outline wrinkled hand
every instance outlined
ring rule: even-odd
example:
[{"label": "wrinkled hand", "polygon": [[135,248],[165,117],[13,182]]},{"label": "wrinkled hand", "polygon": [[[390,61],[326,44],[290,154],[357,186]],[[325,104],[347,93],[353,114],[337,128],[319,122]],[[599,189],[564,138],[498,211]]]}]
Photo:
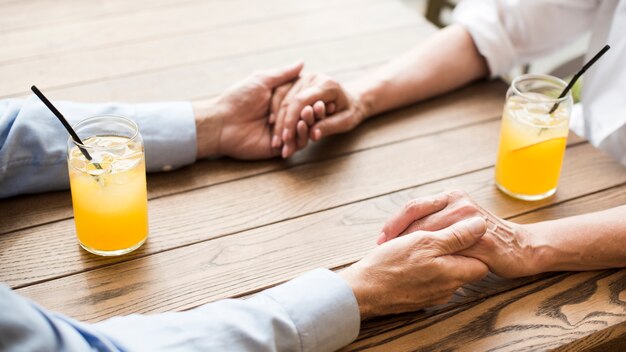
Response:
[{"label": "wrinkled hand", "polygon": [[[271,139],[272,133],[271,126],[268,122],[270,106],[273,90],[298,78],[303,66],[302,62],[284,68],[261,71],[252,75],[224,91],[218,98],[213,101],[205,103],[198,103],[194,105],[199,146],[198,151],[198,158],[214,155],[223,155],[241,159],[264,159],[280,155],[280,149],[271,147]],[[220,130],[216,137],[211,134],[211,138],[202,138],[201,134],[208,130]],[[209,144],[203,148],[202,143]],[[214,140],[215,147],[211,146]]]},{"label": "wrinkled hand", "polygon": [[523,226],[500,218],[480,206],[468,195],[462,191],[452,191],[429,197],[415,199],[404,206],[402,210],[387,221],[377,242],[380,244],[400,236],[417,231],[437,231],[469,218],[482,217],[487,221],[488,227],[487,232],[476,245],[461,252],[460,254],[475,258],[487,264],[492,272],[500,276],[510,278],[530,275],[538,273],[534,265],[534,254],[530,242],[532,234]]},{"label": "wrinkled hand", "polygon": [[352,130],[364,120],[368,115],[365,105],[361,103],[355,94],[346,89],[335,80],[327,76],[319,74],[306,74],[291,86],[277,90],[272,102],[270,121],[275,124],[272,146],[276,148],[282,148],[281,154],[283,158],[287,158],[306,146],[308,139],[315,141],[327,136]]},{"label": "wrinkled hand", "polygon": [[463,285],[481,279],[488,271],[487,265],[478,260],[457,254],[458,252],[473,246],[485,233],[486,223],[482,218],[473,218],[436,232],[418,231],[381,245],[361,260],[345,270],[340,274],[352,288],[358,303],[362,319],[382,315],[412,311],[434,305],[447,303],[458,288]]}]

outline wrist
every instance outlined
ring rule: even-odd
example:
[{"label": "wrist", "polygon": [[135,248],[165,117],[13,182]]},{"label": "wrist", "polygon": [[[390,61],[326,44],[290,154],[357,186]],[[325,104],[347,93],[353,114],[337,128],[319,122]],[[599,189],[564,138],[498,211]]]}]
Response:
[{"label": "wrist", "polygon": [[549,244],[549,235],[543,232],[540,225],[537,223],[530,224],[518,225],[520,231],[524,237],[527,248],[527,261],[529,269],[528,275],[533,275],[554,270],[555,262],[559,256],[554,247]]},{"label": "wrist", "polygon": [[362,80],[364,81],[353,82],[346,85],[346,90],[352,97],[359,107],[362,112],[362,120],[361,122],[381,112],[378,101],[379,93],[384,84],[378,81],[374,82],[370,80]]},{"label": "wrist", "polygon": [[368,298],[367,291],[364,280],[360,280],[358,275],[354,267],[355,263],[353,265],[338,273],[338,274],[348,285],[352,290],[357,302],[359,308],[360,318],[362,320],[364,320],[374,316],[372,307]]},{"label": "wrist", "polygon": [[192,103],[195,118],[197,149],[197,159],[203,159],[201,158],[220,156],[220,139],[223,125],[224,115],[217,99],[202,101]]}]

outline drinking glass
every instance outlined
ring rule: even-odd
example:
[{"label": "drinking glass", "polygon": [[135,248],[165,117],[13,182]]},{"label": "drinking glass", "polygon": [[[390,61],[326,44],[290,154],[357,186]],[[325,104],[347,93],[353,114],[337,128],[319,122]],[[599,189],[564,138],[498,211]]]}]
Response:
[{"label": "drinking glass", "polygon": [[[84,144],[80,144],[69,138],[68,143],[68,165],[76,232],[80,245],[86,250],[97,255],[108,256],[122,255],[138,248],[146,241],[148,234],[147,195],[145,163],[143,141],[137,125],[129,119],[119,116],[96,116],[84,120],[73,127]],[[81,148],[87,151],[92,160],[88,160]]]},{"label": "drinking glass", "polygon": [[[546,198],[554,194],[557,188],[569,129],[569,121],[573,103],[571,93],[559,99],[560,94],[564,89],[567,83],[556,77],[538,74],[525,74],[514,79],[507,92],[503,113],[495,175],[497,187],[505,193],[516,198],[526,200],[538,200]],[[558,103],[558,107],[550,114],[552,107]]]}]

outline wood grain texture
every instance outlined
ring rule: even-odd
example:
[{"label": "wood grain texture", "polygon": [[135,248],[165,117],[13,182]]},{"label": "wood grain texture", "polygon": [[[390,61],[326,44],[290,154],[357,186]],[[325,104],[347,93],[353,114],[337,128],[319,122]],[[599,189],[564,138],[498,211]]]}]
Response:
[{"label": "wood grain texture", "polygon": [[558,352],[575,352],[579,351],[598,352],[623,352],[626,347],[626,321],[622,322],[622,323],[610,326],[602,330],[593,333],[555,349]]},{"label": "wood grain texture", "polygon": [[[45,306],[91,322],[122,314],[186,310],[221,298],[247,296],[319,266],[339,270],[369,252],[384,221],[408,200],[453,188],[465,189],[480,203],[498,215],[521,222],[542,221],[626,204],[626,169],[578,138],[571,135],[557,195],[541,202],[521,202],[504,196],[493,185],[493,161],[505,87],[503,82],[480,82],[466,89],[373,119],[349,135],[333,137],[313,146],[289,161],[240,162],[226,159],[200,162],[176,172],[149,176],[151,235],[149,242],[137,252],[121,258],[98,258],[77,248],[68,192],[19,197],[0,202],[0,279]],[[395,0],[294,1],[202,0],[56,0],[0,0],[0,37],[6,50],[0,56],[0,97],[23,97],[29,84],[37,83],[56,100],[105,101],[197,100],[215,95],[254,69],[283,65],[304,57],[308,70],[326,72],[346,82],[426,39],[435,29]],[[359,339],[345,350],[546,350],[623,350],[626,327],[626,269],[581,273],[552,273],[509,281],[493,275],[458,290],[451,303],[420,312],[382,318],[364,323]]]},{"label": "wood grain texture", "polygon": [[[365,150],[320,162],[307,164],[196,190],[156,199],[149,203],[150,233],[149,243],[130,255],[116,258],[104,258],[88,255],[78,247],[74,235],[74,223],[71,219],[5,234],[0,237],[0,247],[8,248],[0,260],[0,277],[11,286],[21,286],[49,278],[86,270],[106,264],[123,261],[227,235],[381,195],[492,166],[497,142],[497,127],[500,121],[494,121]],[[440,145],[454,145],[464,152],[441,153]],[[419,155],[407,156],[406,150],[420,150]],[[618,173],[613,181],[621,179],[623,172]],[[429,165],[430,170],[424,170],[423,165]],[[233,207],[239,207],[237,212],[232,211]],[[282,187],[270,187],[279,183]],[[56,256],[45,255],[51,252]]]},{"label": "wood grain texture", "polygon": [[72,0],[58,0],[54,1],[42,0],[19,1],[11,0],[5,0],[2,4],[2,16],[0,20],[0,32],[16,31],[43,26],[52,26],[62,24],[71,21],[77,23],[84,23],[96,19],[115,16],[140,13],[150,9],[165,7],[175,7],[188,2],[193,2],[199,0],[159,0],[137,1],[113,0],[92,1]]},{"label": "wood grain texture", "polygon": [[381,334],[367,341],[360,341],[348,347],[345,351],[440,351],[444,350],[473,351],[501,351],[546,350],[558,347],[599,331],[609,326],[622,323],[626,320],[626,301],[621,297],[626,289],[626,269],[603,271],[559,274],[480,301],[475,302],[405,327]]},{"label": "wood grain texture", "polygon": [[[341,7],[335,11],[315,12],[295,18],[287,17],[273,20],[263,24],[263,30],[259,32],[259,25],[252,23],[217,28],[204,32],[194,32],[174,37],[160,37],[154,40],[123,44],[114,49],[103,48],[57,55],[41,59],[8,63],[0,66],[0,75],[3,79],[3,84],[0,88],[0,98],[23,94],[35,81],[41,89],[70,86],[132,75],[143,72],[152,72],[168,68],[179,67],[217,59],[234,58],[301,44],[319,42],[360,33],[373,33],[382,29],[412,25],[416,27],[423,26],[431,28],[423,19],[408,11],[397,2],[389,3],[383,1],[365,4],[347,9]],[[355,26],[344,20],[348,16],[360,17],[360,24]],[[41,68],[54,68],[47,71]]]},{"label": "wood grain texture", "polygon": [[[161,38],[201,32],[221,27],[235,26],[248,23],[254,23],[260,26],[265,22],[286,17],[295,18],[315,12],[323,12],[333,9],[353,7],[358,3],[367,3],[362,0],[319,0],[300,3],[289,0],[266,0],[262,2],[251,2],[247,0],[232,0],[228,1],[197,1],[180,3],[175,6],[146,6],[145,10],[140,12],[129,11],[112,17],[102,16],[86,21],[69,21],[52,25],[32,27],[18,31],[0,32],[0,42],[12,50],[0,56],[0,65],[10,62],[25,61],[75,52],[104,48],[115,50],[120,45],[136,42],[156,40]],[[45,10],[38,8],[38,13]],[[372,2],[381,0],[366,0]]]},{"label": "wood grain texture", "polygon": [[[46,92],[55,99],[85,102],[116,101],[132,102],[186,100],[203,99],[217,94],[227,87],[256,70],[284,66],[302,59],[306,62],[305,71],[324,72],[339,76],[354,75],[351,71],[366,70],[406,51],[425,38],[433,29],[428,27],[411,25],[392,27],[373,32],[360,32],[318,42],[303,42],[284,47],[280,47],[239,56],[226,56],[182,66],[165,67],[158,70],[136,72],[129,76],[109,77],[104,80],[88,81],[81,84],[46,88]],[[18,97],[27,97],[28,91],[11,95]],[[381,43],[375,46],[370,45],[372,41]],[[394,40],[386,40],[393,35]]]},{"label": "wood grain texture", "polygon": [[[18,291],[47,306],[78,318],[95,321],[117,314],[127,314],[131,312],[157,312],[187,309],[221,298],[245,295],[276,284],[317,267],[336,268],[349,264],[359,259],[375,246],[374,241],[384,221],[408,200],[453,188],[462,188],[471,193],[477,201],[505,218],[521,214],[585,194],[581,192],[580,184],[592,179],[591,175],[601,169],[608,170],[606,166],[614,164],[608,160],[595,165],[601,155],[587,145],[571,148],[581,153],[571,153],[565,167],[561,187],[555,198],[535,203],[516,201],[501,194],[493,185],[493,172],[491,168],[437,182],[288,220],[176,249],[23,288]],[[474,287],[474,292],[488,292],[487,288],[506,284],[496,278]],[[75,262],[61,260],[65,266],[84,265],[90,258],[77,248],[77,253],[84,255]],[[616,167],[615,176],[621,175],[620,184],[626,181],[623,171]],[[594,177],[605,182],[614,177]],[[601,189],[615,186],[610,181]],[[22,278],[31,272],[21,272]],[[37,268],[34,274],[43,269]]]},{"label": "wood grain texture", "polygon": [[[448,95],[370,120],[348,135],[331,138],[311,146],[288,161],[277,160],[254,162],[246,162],[224,159],[199,162],[175,173],[152,174],[148,177],[149,199],[151,199],[231,181],[261,173],[288,168],[303,164],[327,159],[391,143],[396,140],[418,137],[496,119],[501,112],[503,98],[506,87],[500,82],[482,82]],[[72,217],[70,192],[55,192],[47,195],[28,195],[0,201],[0,213],[7,215],[0,218],[0,233],[4,233]],[[570,137],[570,143],[578,143],[580,139]],[[40,207],[32,207],[33,202],[43,205]],[[458,114],[461,107],[465,113]]]}]

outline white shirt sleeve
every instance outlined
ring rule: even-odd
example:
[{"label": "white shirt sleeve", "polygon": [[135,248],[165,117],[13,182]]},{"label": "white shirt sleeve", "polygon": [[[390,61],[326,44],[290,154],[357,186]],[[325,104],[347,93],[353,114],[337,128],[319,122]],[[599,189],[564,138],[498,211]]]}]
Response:
[{"label": "white shirt sleeve", "polygon": [[222,300],[185,312],[150,315],[134,315],[109,319],[93,326],[101,333],[126,350],[167,351],[253,351],[257,352],[284,351],[335,351],[356,339],[360,328],[360,315],[358,305],[351,288],[341,277],[328,270],[318,269],[286,283],[262,292],[246,300]]},{"label": "white shirt sleeve", "polygon": [[485,57],[492,77],[506,74],[516,65],[527,63],[532,60],[545,55],[576,39],[591,27],[594,13],[598,6],[598,1],[590,0],[465,0],[460,3],[453,12],[453,21],[465,27],[472,37],[479,52]]},{"label": "white shirt sleeve", "polygon": [[334,351],[350,343],[357,337],[360,326],[360,316],[357,302],[349,285],[340,277],[331,271],[318,269],[286,283],[264,291],[246,300],[223,300],[183,312],[128,316],[112,318],[93,325],[80,322],[47,310],[13,292],[0,283],[0,350],[5,351],[181,351],[187,352],[204,351],[254,352],[277,351]]}]

